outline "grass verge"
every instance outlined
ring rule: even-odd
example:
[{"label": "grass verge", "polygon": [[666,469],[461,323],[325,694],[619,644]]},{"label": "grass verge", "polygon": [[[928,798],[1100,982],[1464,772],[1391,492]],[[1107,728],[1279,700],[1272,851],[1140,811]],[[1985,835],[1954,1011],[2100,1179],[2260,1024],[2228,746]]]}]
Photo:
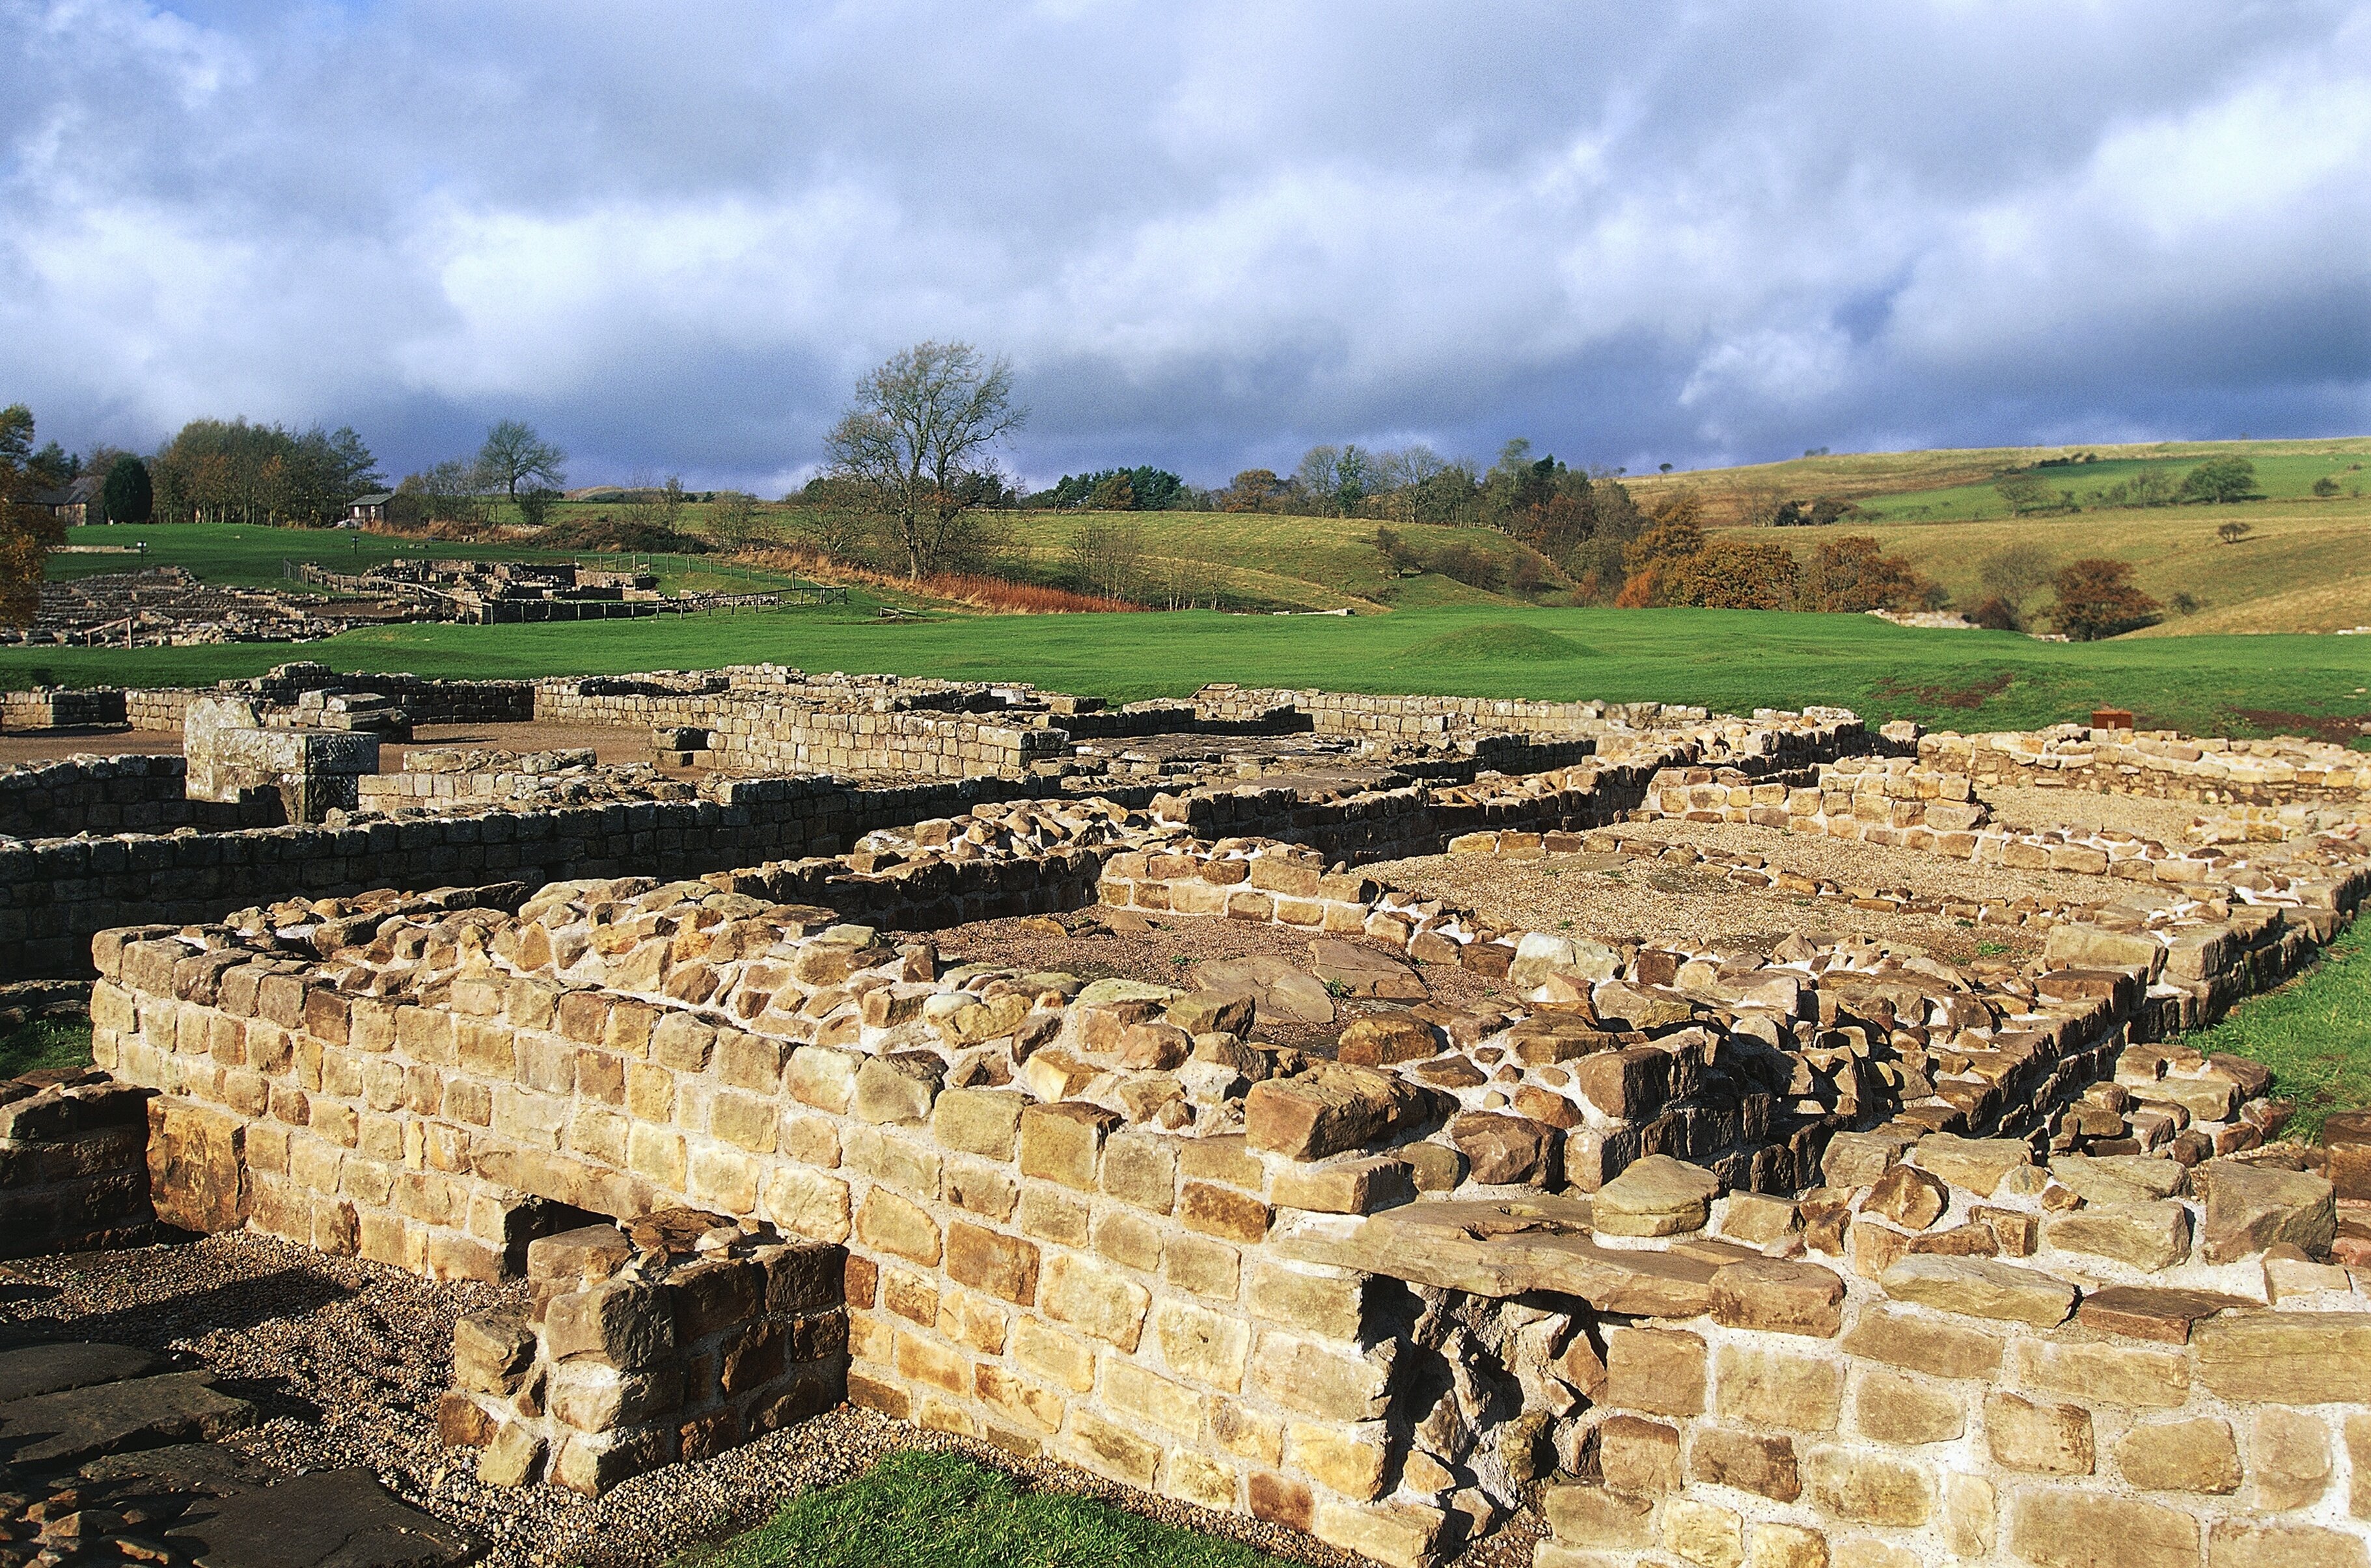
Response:
[{"label": "grass verge", "polygon": [[39,1069],[91,1065],[91,1026],[87,1016],[70,1019],[52,1018],[30,1020],[0,1034],[0,1080]]},{"label": "grass verge", "polygon": [[1238,1542],[1195,1535],[1082,1497],[1025,1489],[1004,1474],[953,1454],[905,1451],[886,1457],[863,1475],[842,1484],[809,1492],[790,1502],[770,1523],[715,1549],[677,1561],[700,1568],[1283,1568],[1276,1560]]},{"label": "grass verge", "polygon": [[2226,1051],[2261,1063],[2274,1072],[2274,1092],[2294,1098],[2298,1108],[2290,1131],[2307,1141],[2317,1140],[2328,1114],[2371,1104],[2371,921],[2358,920],[2311,969],[2267,994],[2245,1001],[2215,1028],[2189,1037],[2184,1043],[2203,1051]]}]

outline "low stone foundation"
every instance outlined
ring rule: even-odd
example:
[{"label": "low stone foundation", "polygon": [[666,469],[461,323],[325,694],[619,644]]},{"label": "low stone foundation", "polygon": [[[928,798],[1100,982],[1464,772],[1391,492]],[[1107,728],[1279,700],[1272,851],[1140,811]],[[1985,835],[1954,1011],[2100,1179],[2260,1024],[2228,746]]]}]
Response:
[{"label": "low stone foundation", "polygon": [[526,1249],[529,1309],[473,1314],[456,1325],[455,1387],[439,1404],[438,1424],[447,1442],[480,1449],[480,1474],[490,1484],[519,1486],[545,1480],[589,1494],[677,1459],[693,1463],[832,1407],[846,1396],[848,1323],[843,1300],[849,1260],[842,1248],[809,1242],[781,1243],[718,1217],[677,1209],[644,1218],[626,1229],[603,1223],[534,1240]]},{"label": "low stone foundation", "polygon": [[154,1230],[146,1159],[148,1090],[114,1083],[104,1071],[63,1068],[0,1081],[0,1259],[145,1244]]}]

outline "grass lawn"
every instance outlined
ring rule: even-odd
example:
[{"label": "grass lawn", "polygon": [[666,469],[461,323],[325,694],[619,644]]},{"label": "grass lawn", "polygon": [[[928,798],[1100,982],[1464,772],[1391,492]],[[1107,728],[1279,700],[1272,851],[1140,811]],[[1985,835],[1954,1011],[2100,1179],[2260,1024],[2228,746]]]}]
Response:
[{"label": "grass lawn", "polygon": [[40,1069],[91,1065],[91,1027],[87,1017],[72,1019],[37,1019],[0,1033],[0,1080]]},{"label": "grass lawn", "polygon": [[2358,920],[2310,970],[2272,993],[2244,1002],[2215,1028],[2189,1037],[2182,1042],[2203,1051],[2226,1051],[2256,1061],[2273,1069],[2275,1093],[2294,1098],[2299,1109],[2291,1126],[2296,1135],[2313,1142],[2329,1113],[2371,1105],[2371,920]]},{"label": "grass lawn", "polygon": [[1024,1489],[1000,1472],[948,1453],[908,1452],[888,1456],[855,1481],[802,1493],[766,1526],[711,1551],[677,1560],[680,1568],[1278,1568],[1276,1560],[1242,1544],[1167,1527],[1090,1499]]},{"label": "grass lawn", "polygon": [[0,649],[0,684],[192,685],[252,675],[295,657],[324,660],[338,668],[477,679],[702,668],[770,660],[815,670],[881,671],[962,679],[1013,679],[1121,700],[1185,695],[1209,680],[1361,691],[1686,703],[1742,714],[1761,706],[1845,705],[1871,718],[1907,716],[1963,730],[2031,726],[2085,717],[2098,704],[2131,707],[2144,722],[2206,734],[2291,731],[2321,718],[2332,736],[2352,737],[2354,716],[2371,716],[2371,638],[2225,636],[2049,645],[2012,633],[1916,631],[1858,616],[1708,610],[1521,610],[1483,605],[1341,618],[1230,615],[1209,612],[1041,616],[944,615],[884,622],[859,610],[792,609],[632,621],[484,627],[416,624],[375,628],[313,644],[124,649]]}]

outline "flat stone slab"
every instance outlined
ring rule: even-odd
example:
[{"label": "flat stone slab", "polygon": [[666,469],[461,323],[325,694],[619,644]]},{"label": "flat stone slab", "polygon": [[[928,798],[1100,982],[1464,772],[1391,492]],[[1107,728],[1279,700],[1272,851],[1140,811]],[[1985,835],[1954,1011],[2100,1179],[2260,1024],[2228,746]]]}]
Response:
[{"label": "flat stone slab", "polygon": [[474,1537],[394,1497],[365,1469],[351,1469],[302,1475],[195,1507],[164,1537],[168,1542],[191,1542],[206,1568],[445,1568],[472,1560],[482,1548]]},{"label": "flat stone slab", "polygon": [[1215,993],[1252,995],[1260,1016],[1323,1025],[1334,1021],[1335,1002],[1320,980],[1279,958],[1263,956],[1241,959],[1212,960],[1196,967],[1194,977],[1200,987]]},{"label": "flat stone slab", "polygon": [[168,1370],[171,1363],[156,1353],[133,1347],[85,1342],[58,1342],[0,1351],[0,1404],[88,1386],[145,1376]]},{"label": "flat stone slab", "polygon": [[148,1376],[58,1391],[0,1404],[0,1457],[17,1466],[78,1462],[119,1451],[199,1439],[210,1441],[257,1423],[258,1414],[252,1403],[217,1391],[206,1372],[190,1372]]},{"label": "flat stone slab", "polygon": [[1320,939],[1310,944],[1312,970],[1319,981],[1341,987],[1349,996],[1385,1000],[1428,1001],[1430,991],[1419,975],[1404,961],[1377,951],[1332,939]]},{"label": "flat stone slab", "polygon": [[1722,1265],[1752,1253],[1747,1249],[1617,1249],[1602,1246],[1590,1237],[1591,1205],[1587,1199],[1545,1195],[1498,1201],[1423,1200],[1367,1217],[1312,1215],[1276,1232],[1274,1245],[1285,1256],[1386,1275],[1410,1283],[1502,1298],[1539,1290],[1582,1297],[1599,1310],[1642,1317],[1687,1318],[1711,1310],[1713,1278]]},{"label": "flat stone slab", "polygon": [[207,1443],[185,1443],[107,1456],[82,1465],[75,1473],[80,1480],[96,1484],[125,1483],[131,1491],[226,1496],[266,1486],[283,1473],[230,1448]]}]

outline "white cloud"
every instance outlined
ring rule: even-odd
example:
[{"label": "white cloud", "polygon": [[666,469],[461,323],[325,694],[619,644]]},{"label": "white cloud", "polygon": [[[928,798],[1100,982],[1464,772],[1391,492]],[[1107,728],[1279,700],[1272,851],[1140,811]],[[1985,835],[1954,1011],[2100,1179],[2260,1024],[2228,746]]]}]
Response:
[{"label": "white cloud", "polygon": [[579,477],[671,467],[716,482],[771,482],[801,470],[858,369],[916,338],[961,335],[1013,355],[1036,416],[1018,455],[1029,472],[1152,459],[1209,481],[1318,439],[1421,436],[1484,457],[1515,433],[1577,460],[1756,459],[1830,445],[2365,427],[2371,390],[2371,6],[1937,5],[1731,4],[1611,14],[1558,6],[1162,5],[1088,0],[988,11],[924,1],[795,13],[765,4],[558,8],[411,0],[361,7],[0,2],[0,401],[23,397],[63,439],[152,443],[201,412],[358,424],[399,469],[463,447],[490,418],[521,413],[574,449]]}]

